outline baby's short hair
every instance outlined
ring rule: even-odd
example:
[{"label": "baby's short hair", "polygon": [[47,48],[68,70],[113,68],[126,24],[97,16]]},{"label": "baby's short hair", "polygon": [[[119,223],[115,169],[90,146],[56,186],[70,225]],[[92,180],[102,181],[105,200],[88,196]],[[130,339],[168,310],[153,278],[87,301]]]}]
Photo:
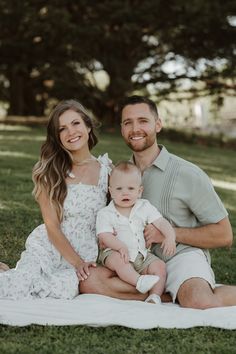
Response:
[{"label": "baby's short hair", "polygon": [[125,172],[123,173],[128,173],[134,171],[136,171],[140,178],[141,180],[141,172],[140,170],[133,162],[129,161],[122,160],[122,161],[117,162],[113,168],[111,172],[110,178],[114,172],[116,171]]}]

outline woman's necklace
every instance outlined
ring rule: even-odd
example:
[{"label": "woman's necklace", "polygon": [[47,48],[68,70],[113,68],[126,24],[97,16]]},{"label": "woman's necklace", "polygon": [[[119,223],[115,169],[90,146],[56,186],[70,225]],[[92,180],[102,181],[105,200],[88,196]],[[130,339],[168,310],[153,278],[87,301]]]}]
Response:
[{"label": "woman's necklace", "polygon": [[91,161],[97,160],[96,159],[95,157],[91,155],[90,157],[81,161],[79,161],[73,160],[73,164],[76,166],[80,166],[84,164],[89,163]]},{"label": "woman's necklace", "polygon": [[[79,161],[73,160],[73,165],[77,166],[81,166],[92,161],[95,161],[96,159],[95,157],[91,155],[90,157],[81,161]],[[78,178],[72,171],[69,171],[68,174],[69,177],[73,179]],[[81,173],[80,172],[80,178],[84,176]]]}]

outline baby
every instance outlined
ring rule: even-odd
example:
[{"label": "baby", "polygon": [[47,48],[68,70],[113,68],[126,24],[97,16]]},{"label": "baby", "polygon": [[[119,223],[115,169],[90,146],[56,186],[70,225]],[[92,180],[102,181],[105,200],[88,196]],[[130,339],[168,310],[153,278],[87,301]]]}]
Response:
[{"label": "baby", "polygon": [[100,252],[99,260],[103,265],[116,272],[121,279],[135,286],[138,291],[142,293],[149,292],[149,295],[145,301],[158,304],[162,302],[160,298],[164,290],[166,277],[166,270],[165,263],[154,255],[146,248],[143,233],[146,224],[151,223],[160,230],[164,237],[164,240],[161,246],[165,255],[170,256],[176,252],[175,235],[174,230],[168,221],[164,219],[157,209],[146,200],[140,199],[143,189],[141,185],[141,172],[133,163],[124,161],[117,164],[111,172],[109,189],[112,200],[109,205],[99,211],[97,217],[97,233],[100,243],[104,245],[106,249]]}]

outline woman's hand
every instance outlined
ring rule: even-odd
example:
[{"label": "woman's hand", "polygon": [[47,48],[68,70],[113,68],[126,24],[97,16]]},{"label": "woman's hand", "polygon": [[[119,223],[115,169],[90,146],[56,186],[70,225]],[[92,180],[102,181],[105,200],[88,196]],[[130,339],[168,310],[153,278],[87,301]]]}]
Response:
[{"label": "woman's hand", "polygon": [[164,237],[162,233],[153,225],[151,224],[147,224],[144,230],[144,236],[146,243],[146,247],[149,248],[152,244],[153,243],[161,243],[164,241]]},{"label": "woman's hand", "polygon": [[80,280],[86,280],[90,274],[89,269],[91,267],[95,267],[97,266],[95,262],[81,262],[76,268],[76,272],[79,279]]}]

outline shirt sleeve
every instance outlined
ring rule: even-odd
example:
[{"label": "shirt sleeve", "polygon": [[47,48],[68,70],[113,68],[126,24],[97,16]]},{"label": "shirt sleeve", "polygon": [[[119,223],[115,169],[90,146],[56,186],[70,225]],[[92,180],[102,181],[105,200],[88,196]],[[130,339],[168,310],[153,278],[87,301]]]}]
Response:
[{"label": "shirt sleeve", "polygon": [[189,195],[188,205],[193,214],[194,214],[200,223],[201,224],[206,225],[204,224],[214,223],[218,222],[228,215],[227,211],[224,206],[222,202],[214,189],[210,179],[205,173],[205,172],[200,169],[193,174],[191,183],[192,183],[191,193]]},{"label": "shirt sleeve", "polygon": [[96,220],[96,235],[97,235],[101,233],[109,232],[113,233],[114,231],[112,223],[111,216],[106,210],[102,209],[98,212]]},{"label": "shirt sleeve", "polygon": [[162,217],[161,213],[159,212],[155,206],[153,206],[150,202],[146,200],[145,203],[145,207],[146,219],[147,223],[151,223],[157,220]]}]

